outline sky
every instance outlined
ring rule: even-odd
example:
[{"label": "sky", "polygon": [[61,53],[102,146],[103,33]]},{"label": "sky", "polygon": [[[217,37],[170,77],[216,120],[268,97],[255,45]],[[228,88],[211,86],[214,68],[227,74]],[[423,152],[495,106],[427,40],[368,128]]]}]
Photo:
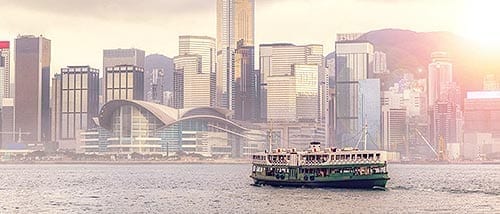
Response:
[{"label": "sky", "polygon": [[[137,48],[145,50],[147,54],[157,53],[172,57],[178,54],[178,35],[203,35],[215,37],[216,31],[216,0],[48,0],[0,0],[0,39],[13,41],[18,34],[43,35],[52,41],[52,72],[58,72],[60,68],[69,65],[90,65],[101,70],[102,64],[102,50],[113,48]],[[489,26],[487,20],[500,20],[500,16],[495,11],[496,1],[481,0],[477,1],[438,0],[256,0],[255,30],[256,44],[280,42],[289,42],[297,44],[324,44],[325,55],[333,51],[336,33],[353,32],[366,32],[373,30],[388,28],[407,29],[419,32],[438,31],[449,31],[473,40],[483,38],[486,33],[492,40],[500,38],[500,32]],[[489,8],[493,15],[482,13]]]}]

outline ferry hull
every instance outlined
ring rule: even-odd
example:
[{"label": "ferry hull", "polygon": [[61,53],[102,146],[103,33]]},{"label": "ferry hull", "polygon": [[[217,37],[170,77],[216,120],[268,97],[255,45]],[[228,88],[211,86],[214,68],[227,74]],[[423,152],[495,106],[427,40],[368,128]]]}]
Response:
[{"label": "ferry hull", "polygon": [[361,189],[372,189],[375,187],[385,187],[387,182],[390,179],[387,177],[382,178],[366,179],[359,179],[322,181],[305,181],[295,180],[297,181],[289,180],[282,180],[264,179],[260,179],[252,176],[256,185],[268,185],[278,187],[297,187],[320,188],[338,188]]}]

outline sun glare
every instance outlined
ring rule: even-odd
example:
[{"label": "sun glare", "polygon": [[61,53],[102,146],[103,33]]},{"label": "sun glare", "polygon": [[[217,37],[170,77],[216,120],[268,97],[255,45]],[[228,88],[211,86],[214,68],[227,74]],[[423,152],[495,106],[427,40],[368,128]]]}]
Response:
[{"label": "sun glare", "polygon": [[459,32],[462,36],[475,42],[486,48],[493,48],[497,49],[500,48],[500,26],[498,22],[500,19],[500,1],[494,0],[477,0],[475,1],[466,1],[463,10],[463,14],[460,14],[460,20],[458,24]]}]

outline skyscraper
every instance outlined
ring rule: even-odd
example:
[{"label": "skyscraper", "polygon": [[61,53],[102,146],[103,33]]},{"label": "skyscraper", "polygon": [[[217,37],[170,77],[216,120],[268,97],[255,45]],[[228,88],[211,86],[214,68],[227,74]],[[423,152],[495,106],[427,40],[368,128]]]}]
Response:
[{"label": "skyscraper", "polygon": [[[272,100],[267,98],[268,89],[269,87],[268,78],[275,76],[292,75],[294,67],[294,65],[316,65],[316,73],[324,73],[317,69],[324,68],[323,58],[322,54],[323,50],[321,45],[304,45],[300,46],[291,44],[284,43],[282,44],[279,43],[275,44],[264,44],[260,45],[260,101],[261,119],[267,119],[267,113],[268,105],[267,101]],[[319,96],[316,102],[320,102]],[[320,110],[315,111],[316,113]]]},{"label": "skyscraper", "polygon": [[34,142],[41,142],[50,140],[51,135],[50,132],[51,127],[50,122],[49,96],[51,49],[51,41],[43,37],[27,36],[19,36],[15,41],[15,60],[16,58],[15,69],[16,73],[15,78],[15,89],[16,93],[15,100],[15,126],[17,131],[29,132],[31,134],[23,136],[23,141]]},{"label": "skyscraper", "polygon": [[432,61],[428,67],[428,103],[429,109],[432,109],[434,105],[439,99],[442,93],[444,93],[446,86],[453,82],[452,77],[452,68],[453,70],[452,64],[446,52],[435,52],[431,54]]},{"label": "skyscraper", "polygon": [[[3,105],[3,99],[9,97],[10,97],[10,64],[10,42],[8,41],[0,41],[0,117],[1,117]],[[2,126],[3,125],[0,120],[0,130]],[[0,138],[2,138],[2,134],[0,134]],[[0,143],[0,149],[1,147],[1,141]]]},{"label": "skyscraper", "polygon": [[[108,84],[107,76],[108,78],[107,72],[107,68],[122,65],[129,65],[139,67],[142,71],[145,66],[145,51],[138,49],[133,48],[129,49],[107,49],[103,50],[103,81]],[[106,91],[105,86],[100,89],[106,98],[105,90]],[[106,102],[108,101],[105,97],[104,100]],[[144,82],[142,84],[144,87]]]},{"label": "skyscraper", "polygon": [[[99,70],[92,68],[89,66],[70,66],[61,69],[59,91],[56,91],[60,97],[58,104],[60,109],[59,121],[56,122],[60,124],[57,139],[66,140],[74,140],[78,135],[80,131],[95,127],[93,120],[93,118],[97,116],[99,104],[98,101]],[[55,96],[52,100],[56,100]],[[54,89],[56,86],[52,85]]]},{"label": "skyscraper", "polygon": [[375,74],[382,74],[387,73],[389,72],[387,68],[387,61],[386,54],[383,52],[379,51],[375,51],[374,53],[373,62],[373,67],[374,65],[373,72]]},{"label": "skyscraper", "polygon": [[[2,102],[2,106],[1,123],[2,124],[1,129],[2,132],[9,132],[13,133],[15,131],[14,128],[14,99],[12,98],[4,98]],[[5,134],[0,135],[1,137],[0,148],[6,148],[8,144],[12,144],[16,142],[15,138],[17,137],[16,135],[12,134],[7,134],[3,133]]]},{"label": "skyscraper", "polygon": [[254,46],[242,46],[242,42],[240,41],[237,48],[235,52],[234,60],[235,74],[235,87],[234,110],[235,112],[234,119],[243,121],[254,120],[254,121],[258,119],[259,109],[260,105],[257,101],[257,97],[258,89],[257,91],[258,76],[254,68]]},{"label": "skyscraper", "polygon": [[294,64],[290,75],[276,75],[267,77],[268,82],[267,111],[268,112],[267,121],[272,122],[318,122],[318,98],[318,65],[310,64]]},{"label": "skyscraper", "polygon": [[[358,106],[359,116],[357,122],[357,126],[356,130],[361,131],[365,126],[368,136],[367,140],[369,143],[367,148],[378,149],[380,144],[381,132],[381,102],[380,79],[365,79],[363,80],[359,80],[359,89],[357,97],[358,97]],[[343,142],[348,145],[351,142]]]},{"label": "skyscraper", "polygon": [[1,88],[2,87],[0,90],[4,90],[1,96],[5,98],[11,97],[10,90],[10,42],[8,41],[0,41],[0,79],[3,78],[3,79],[0,84]]},{"label": "skyscraper", "polygon": [[174,66],[176,70],[183,69],[182,73],[184,76],[184,107],[215,106],[216,102],[216,73],[215,60],[216,56],[215,45],[215,39],[207,36],[187,36],[179,36],[179,56],[174,58]]},{"label": "skyscraper", "polygon": [[53,81],[52,82],[50,90],[51,97],[50,101],[51,119],[51,139],[52,141],[56,141],[60,139],[61,123],[61,107],[62,109],[61,100],[62,91],[61,88],[62,85],[61,80],[61,74],[55,74],[51,81]]},{"label": "skyscraper", "polygon": [[217,0],[217,73],[216,77],[217,86],[216,90],[217,102],[217,106],[234,110],[234,84],[235,80],[234,73],[234,53],[237,47],[237,42],[241,40],[243,46],[254,46],[254,20],[255,0]]},{"label": "skyscraper", "polygon": [[[371,43],[363,41],[337,41],[335,45],[336,54],[335,59],[336,77],[335,75],[336,89],[336,143],[339,145],[350,144],[357,135],[362,131],[358,125],[368,121],[361,121],[364,113],[361,104],[363,100],[359,97],[360,85],[360,81],[368,78],[368,74],[372,68],[373,46]],[[367,124],[369,126],[380,125],[378,124]]]},{"label": "skyscraper", "polygon": [[105,102],[118,99],[139,100],[143,100],[144,94],[144,71],[142,67],[135,66],[131,65],[119,65],[111,67],[106,67],[105,76],[106,74],[105,91]]}]

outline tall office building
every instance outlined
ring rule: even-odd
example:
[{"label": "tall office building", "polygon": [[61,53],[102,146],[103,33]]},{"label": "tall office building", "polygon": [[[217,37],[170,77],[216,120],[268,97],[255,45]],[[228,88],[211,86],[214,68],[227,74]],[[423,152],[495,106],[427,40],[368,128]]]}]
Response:
[{"label": "tall office building", "polygon": [[474,160],[479,158],[483,155],[493,154],[500,152],[500,90],[494,91],[474,91],[468,92],[464,104],[464,132],[463,157],[470,160]]},{"label": "tall office building", "polygon": [[52,98],[55,108],[58,109],[56,116],[54,114],[58,130],[56,138],[62,140],[73,140],[77,138],[80,131],[96,127],[92,119],[98,115],[99,99],[98,93],[99,75],[99,70],[88,66],[70,66],[61,69],[61,74],[53,79],[53,83],[60,85],[53,85],[53,90],[57,94]]},{"label": "tall office building", "polygon": [[0,81],[1,79],[0,85],[2,91],[3,91],[1,95],[3,98],[7,98],[11,97],[10,90],[10,42],[8,41],[0,41]]},{"label": "tall office building", "polygon": [[[374,149],[378,149],[380,144],[381,136],[381,100],[380,79],[365,79],[363,80],[359,80],[358,103],[357,107],[359,112],[359,116],[357,122],[357,126],[356,130],[363,130],[363,128],[367,128],[367,141],[368,143],[367,148]],[[349,146],[349,142],[344,142],[348,144]]]},{"label": "tall office building", "polygon": [[15,41],[15,69],[16,73],[15,78],[15,89],[16,93],[15,100],[15,126],[17,131],[29,132],[31,134],[22,136],[23,141],[34,142],[41,142],[50,140],[51,135],[50,132],[51,126],[50,121],[49,97],[51,49],[51,41],[43,37],[27,36],[19,36]]},{"label": "tall office building", "polygon": [[112,100],[122,99],[133,100],[143,100],[144,96],[144,71],[142,67],[131,65],[119,65],[111,67],[106,67],[105,74],[106,75],[104,99],[106,103]]},{"label": "tall office building", "polygon": [[435,52],[431,54],[432,61],[428,67],[428,105],[431,110],[434,105],[436,101],[437,102],[444,91],[446,86],[453,82],[452,77],[452,71],[453,67],[448,55],[446,52]]},{"label": "tall office building", "polygon": [[318,122],[318,83],[318,65],[298,64],[294,64],[292,73],[289,75],[276,75],[267,77],[268,83],[267,110],[268,114],[267,121],[272,122]]},{"label": "tall office building", "polygon": [[61,86],[62,86],[61,79],[61,75],[59,74],[55,74],[51,81],[52,81],[50,91],[51,96],[50,100],[51,120],[51,139],[52,141],[56,141],[60,139],[61,123],[61,97],[62,93]]},{"label": "tall office building", "polygon": [[180,108],[203,107],[209,107],[211,103],[210,83],[211,77],[210,73],[203,73],[201,64],[202,58],[200,55],[185,54],[187,55],[178,56],[174,57],[174,63],[175,67],[174,76],[174,94],[176,102],[175,107]]},{"label": "tall office building", "polygon": [[500,76],[496,76],[495,74],[488,74],[484,76],[483,81],[483,90],[488,91],[495,91],[500,90]]},{"label": "tall office building", "polygon": [[233,103],[235,114],[233,118],[237,120],[248,121],[254,121],[258,119],[260,105],[257,101],[257,96],[258,91],[257,86],[258,80],[258,76],[254,68],[254,46],[242,46],[242,42],[240,40],[238,47],[235,52],[234,60],[235,72],[235,92],[234,105]]},{"label": "tall office building", "polygon": [[183,84],[185,84],[183,88],[184,92],[184,107],[215,106],[216,102],[216,69],[215,64],[216,54],[215,39],[207,36],[179,36],[179,56],[174,58],[174,66],[177,72],[182,72],[184,80]]},{"label": "tall office building", "polygon": [[[8,41],[0,41],[0,118],[2,113],[2,109],[3,99],[9,97],[10,80],[10,42]],[[2,126],[3,125],[0,120],[0,130]],[[1,132],[0,135],[0,141],[2,137],[2,136]],[[1,148],[1,141],[0,143],[0,150]]]},{"label": "tall office building", "polygon": [[[337,41],[335,45],[336,54],[335,59],[336,77],[335,75],[336,89],[336,142],[337,146],[348,145],[363,131],[359,125],[369,121],[362,121],[365,109],[359,104],[364,103],[360,96],[360,81],[364,80],[368,78],[368,74],[372,68],[373,44],[363,41]],[[368,124],[369,127],[378,125],[380,124]],[[370,90],[377,90],[380,88]]]},{"label": "tall office building", "polygon": [[272,123],[281,122],[297,122],[297,111],[296,82],[296,78],[291,75],[276,75],[267,78],[268,87],[267,88],[267,106],[266,104],[267,112],[267,121]]},{"label": "tall office building", "polygon": [[[130,65],[138,67],[144,70],[145,64],[145,51],[138,49],[133,48],[129,49],[107,49],[103,50],[103,80],[106,84],[108,82],[106,78],[108,76],[106,73],[108,67],[112,67],[122,65]],[[100,88],[102,95],[107,90],[104,86]],[[105,97],[103,101],[108,101]]]},{"label": "tall office building", "polygon": [[[306,45],[300,46],[284,43],[286,44],[266,44],[260,45],[260,111],[261,109],[260,116],[262,119],[266,119],[268,106],[267,101],[272,100],[272,99],[267,98],[268,88],[269,87],[268,78],[274,76],[292,75],[294,65],[316,65],[317,70],[316,73],[321,73],[319,69],[324,68],[323,50],[321,45]],[[320,102],[319,96],[316,102]]]},{"label": "tall office building", "polygon": [[235,80],[234,73],[234,54],[237,47],[237,42],[241,40],[243,46],[254,46],[254,24],[255,2],[254,0],[217,0],[217,65],[216,86],[217,106],[227,108],[233,110],[234,98],[235,98],[234,89]]},{"label": "tall office building", "polygon": [[[1,136],[0,149],[3,148],[7,148],[9,144],[10,145],[14,144],[16,141],[16,137],[17,137],[14,133],[15,129],[14,124],[14,99],[12,98],[4,98],[2,102],[2,107],[1,122],[2,126],[1,127],[1,131],[4,132]],[[10,133],[12,134],[7,134]]]},{"label": "tall office building", "polygon": [[406,109],[402,108],[390,108],[387,106],[382,106],[382,140],[381,149],[388,151],[397,151],[406,154],[408,149],[407,138],[407,124]]},{"label": "tall office building", "polygon": [[374,65],[373,72],[375,74],[381,74],[388,73],[389,71],[387,68],[387,58],[385,53],[380,51],[376,51],[374,52],[373,63],[373,67]]},{"label": "tall office building", "polygon": [[438,148],[442,145],[439,145],[441,140],[442,140],[446,147],[442,148],[446,155],[446,148],[450,144],[457,144],[461,143],[462,129],[463,131],[462,122],[463,122],[462,113],[459,106],[455,103],[447,99],[439,99],[435,104],[431,116],[431,127],[432,141],[434,145],[434,148]]},{"label": "tall office building", "polygon": [[199,36],[185,35],[183,36],[179,36],[179,56],[190,54],[196,54],[201,56],[201,67],[202,65],[201,72],[204,73],[211,74],[216,72],[216,45],[215,38],[210,37],[206,36]]},{"label": "tall office building", "polygon": [[[171,107],[178,109],[182,109],[184,105],[184,76],[183,71],[184,73],[184,68],[175,69],[175,67],[174,66],[173,78],[173,82],[172,103]],[[191,60],[192,60],[196,63],[198,59],[197,57],[192,57]],[[187,61],[186,56],[184,56],[184,60],[182,61]],[[197,68],[192,68],[195,69]]]}]

